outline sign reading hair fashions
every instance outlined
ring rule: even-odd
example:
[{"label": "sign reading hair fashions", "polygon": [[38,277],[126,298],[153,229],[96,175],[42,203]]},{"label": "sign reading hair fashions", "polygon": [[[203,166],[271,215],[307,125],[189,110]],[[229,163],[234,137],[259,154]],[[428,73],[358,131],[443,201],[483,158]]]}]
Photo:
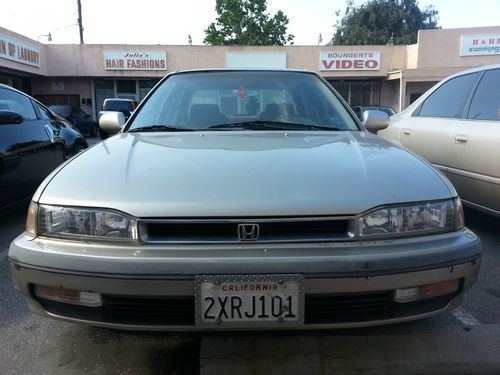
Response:
[{"label": "sign reading hair fashions", "polygon": [[329,52],[320,52],[320,71],[334,71],[357,70],[380,70],[380,60],[381,52],[349,51],[329,51]]},{"label": "sign reading hair fashions", "polygon": [[167,70],[166,52],[158,51],[151,52],[137,51],[105,51],[104,56],[105,70]]},{"label": "sign reading hair fashions", "polygon": [[20,63],[40,68],[40,50],[39,48],[6,36],[0,34],[0,57]]},{"label": "sign reading hair fashions", "polygon": [[469,56],[492,55],[500,55],[500,33],[495,35],[477,35],[461,36],[461,56]]}]

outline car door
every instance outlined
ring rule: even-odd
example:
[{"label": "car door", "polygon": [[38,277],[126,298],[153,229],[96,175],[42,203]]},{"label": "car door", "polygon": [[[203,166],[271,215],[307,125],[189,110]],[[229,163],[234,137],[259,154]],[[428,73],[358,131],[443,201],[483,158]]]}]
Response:
[{"label": "car door", "polygon": [[409,117],[401,118],[400,141],[402,145],[419,154],[444,171],[450,164],[449,152],[456,125],[464,115],[464,108],[471,91],[481,73],[473,73],[450,79],[435,89]]},{"label": "car door", "polygon": [[16,91],[5,88],[0,88],[0,109],[10,110],[21,114],[24,120],[21,124],[4,124],[0,126],[0,207],[31,196],[43,179],[51,172],[55,165],[55,149],[45,127],[45,120],[41,119],[35,109],[34,104],[30,98]]},{"label": "car door", "polygon": [[500,212],[500,69],[493,69],[485,72],[481,77],[466,113],[466,119],[457,123],[453,134],[450,152],[452,162],[448,171],[448,175],[459,192],[461,198],[472,203]]}]

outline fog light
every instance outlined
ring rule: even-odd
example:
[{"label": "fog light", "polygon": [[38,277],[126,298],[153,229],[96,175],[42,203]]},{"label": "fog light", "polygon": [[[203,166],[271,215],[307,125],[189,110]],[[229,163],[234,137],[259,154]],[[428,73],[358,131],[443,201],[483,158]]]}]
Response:
[{"label": "fog light", "polygon": [[423,285],[417,287],[405,288],[396,289],[394,299],[396,302],[403,303],[411,302],[419,300],[431,298],[436,297],[443,295],[450,294],[458,290],[459,286],[459,280],[449,280],[447,281]]},{"label": "fog light", "polygon": [[35,285],[35,293],[38,297],[55,301],[86,306],[95,307],[102,305],[102,301],[101,294],[93,292],[83,292],[61,288],[50,287],[46,286]]}]

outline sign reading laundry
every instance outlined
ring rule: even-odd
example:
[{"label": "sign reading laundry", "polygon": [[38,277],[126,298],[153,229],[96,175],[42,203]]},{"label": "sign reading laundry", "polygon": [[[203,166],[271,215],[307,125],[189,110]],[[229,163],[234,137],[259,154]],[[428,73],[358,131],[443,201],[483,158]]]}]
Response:
[{"label": "sign reading laundry", "polygon": [[105,51],[104,54],[105,70],[167,70],[166,52],[162,51],[147,52],[143,51]]},{"label": "sign reading laundry", "polygon": [[381,52],[350,51],[329,51],[320,53],[320,71],[332,71],[355,70],[380,70],[380,60]]},{"label": "sign reading laundry", "polygon": [[0,57],[20,63],[36,67],[40,67],[40,49],[34,46],[0,34]]}]

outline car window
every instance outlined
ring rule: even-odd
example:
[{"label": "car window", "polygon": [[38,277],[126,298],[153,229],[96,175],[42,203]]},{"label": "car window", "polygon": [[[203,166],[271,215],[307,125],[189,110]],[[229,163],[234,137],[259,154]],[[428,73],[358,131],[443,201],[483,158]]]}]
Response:
[{"label": "car window", "polygon": [[42,119],[47,120],[53,120],[53,117],[51,113],[43,107],[37,104],[37,107],[41,115]]},{"label": "car window", "polygon": [[477,79],[480,73],[478,72],[457,77],[448,81],[435,90],[423,103],[418,116],[431,117],[462,118],[463,110],[471,90]]},{"label": "car window", "polygon": [[107,101],[105,102],[103,110],[108,111],[121,111],[125,110],[126,111],[130,111],[132,106],[130,101]]},{"label": "car window", "polygon": [[224,72],[179,74],[172,76],[163,82],[144,105],[132,124],[130,129],[158,124],[163,124],[197,130],[217,125],[253,121],[276,121],[329,126],[344,130],[358,130],[356,123],[333,92],[319,79],[315,75],[291,72],[248,72]]},{"label": "car window", "polygon": [[488,71],[483,75],[472,100],[468,115],[468,119],[489,120],[493,120],[500,121],[500,69],[496,69]]},{"label": "car window", "polygon": [[0,89],[0,110],[8,110],[19,113],[26,120],[33,120],[37,119],[36,113],[30,99],[27,97],[14,91],[6,89]]}]

